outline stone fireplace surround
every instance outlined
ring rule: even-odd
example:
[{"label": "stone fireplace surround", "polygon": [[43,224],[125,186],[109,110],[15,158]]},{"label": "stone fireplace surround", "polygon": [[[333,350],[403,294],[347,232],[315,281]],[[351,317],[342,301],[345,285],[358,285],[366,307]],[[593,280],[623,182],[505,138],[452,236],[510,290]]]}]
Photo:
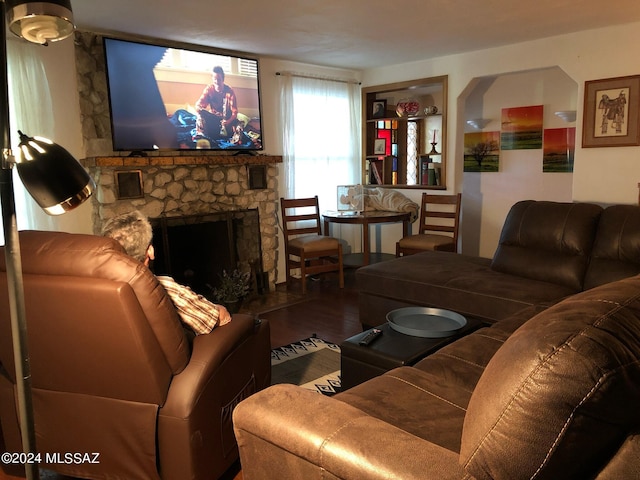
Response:
[{"label": "stone fireplace surround", "polygon": [[[278,230],[277,215],[277,171],[275,165],[266,165],[267,175],[267,189],[248,189],[247,165],[164,164],[164,157],[147,157],[148,165],[130,165],[131,160],[140,164],[140,159],[130,159],[126,157],[99,157],[84,160],[85,165],[96,182],[97,192],[93,199],[93,215],[94,231],[98,233],[104,221],[121,213],[136,209],[152,219],[164,217],[178,217],[202,214],[257,209],[259,215],[262,257],[262,269],[268,277],[268,291],[274,291],[277,278],[277,234]],[[115,176],[116,171],[142,170],[143,196],[139,198],[119,199]],[[262,157],[251,157],[257,161]]]},{"label": "stone fireplace surround", "polygon": [[[127,156],[128,152],[114,153],[111,142],[110,118],[102,40],[101,36],[88,32],[76,32],[75,43],[77,74],[84,147],[86,157],[81,162],[96,182],[97,192],[93,199],[93,224],[95,233],[99,232],[104,221],[118,214],[134,209],[139,210],[150,218],[185,216],[236,210],[257,209],[259,213],[263,271],[267,277],[269,290],[274,291],[277,278],[277,209],[278,201],[277,168],[283,157],[267,155],[226,155],[201,152],[149,152],[147,156]],[[141,170],[143,195],[138,198],[118,198],[115,172]],[[248,165],[264,165],[266,172],[266,189],[249,189]]]}]

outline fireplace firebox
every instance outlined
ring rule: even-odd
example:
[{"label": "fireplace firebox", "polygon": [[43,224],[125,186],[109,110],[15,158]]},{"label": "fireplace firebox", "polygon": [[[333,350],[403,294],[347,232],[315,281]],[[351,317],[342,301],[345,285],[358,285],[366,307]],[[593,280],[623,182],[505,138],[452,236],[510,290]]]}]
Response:
[{"label": "fireplace firebox", "polygon": [[251,273],[251,294],[261,294],[268,290],[268,281],[262,267],[262,258],[259,215],[257,208],[247,210],[229,211],[174,217],[165,216],[151,219],[154,237],[155,259],[151,267],[156,275],[167,275],[172,277],[178,282],[188,286],[197,293],[211,298],[212,290],[219,285],[221,273],[225,270],[230,272],[235,269]]}]

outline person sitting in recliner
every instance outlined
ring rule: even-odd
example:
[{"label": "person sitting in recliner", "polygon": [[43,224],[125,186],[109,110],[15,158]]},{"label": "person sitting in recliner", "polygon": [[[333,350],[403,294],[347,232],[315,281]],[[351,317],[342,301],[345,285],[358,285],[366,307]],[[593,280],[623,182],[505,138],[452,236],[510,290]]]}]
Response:
[{"label": "person sitting in recliner", "polygon": [[[176,308],[183,323],[191,329],[197,335],[210,333],[214,327],[224,325],[231,321],[231,316],[224,306],[212,303],[204,297],[192,291],[189,287],[181,285],[172,278],[167,276],[157,276],[158,281],[164,287]],[[154,259],[155,253],[152,243],[153,234],[151,225],[148,219],[140,211],[132,211],[109,219],[102,228],[102,235],[116,240],[125,250],[127,254],[141,262],[148,267],[150,262]]]}]

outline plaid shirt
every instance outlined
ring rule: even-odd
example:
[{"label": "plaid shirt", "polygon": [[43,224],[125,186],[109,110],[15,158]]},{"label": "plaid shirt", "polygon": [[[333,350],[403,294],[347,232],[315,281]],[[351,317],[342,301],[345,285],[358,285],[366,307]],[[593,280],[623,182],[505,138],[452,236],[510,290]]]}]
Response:
[{"label": "plaid shirt", "polygon": [[218,305],[214,304],[201,295],[194,292],[188,287],[178,284],[173,278],[166,276],[157,276],[157,279],[167,292],[178,312],[183,322],[193,330],[198,335],[210,333],[217,324],[223,325],[229,322],[228,320],[222,323],[219,322],[219,312]]},{"label": "plaid shirt", "polygon": [[213,114],[220,117],[225,120],[235,119],[238,112],[236,96],[232,88],[225,84],[222,92],[216,92],[214,85],[210,84],[204,90],[196,105],[196,110],[203,110],[208,111]]}]

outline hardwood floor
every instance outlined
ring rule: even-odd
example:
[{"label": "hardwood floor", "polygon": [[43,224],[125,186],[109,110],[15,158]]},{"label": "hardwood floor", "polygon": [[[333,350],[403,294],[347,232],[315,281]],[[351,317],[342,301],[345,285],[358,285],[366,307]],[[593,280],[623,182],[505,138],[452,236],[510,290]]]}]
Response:
[{"label": "hardwood floor", "polygon": [[[339,343],[361,331],[358,315],[358,301],[355,286],[355,269],[347,268],[345,272],[345,289],[339,289],[337,274],[324,274],[315,279],[308,279],[308,293],[302,296],[300,282],[295,282],[288,288],[283,284],[277,286],[275,292],[259,296],[245,302],[240,311],[244,313],[252,313],[270,321],[271,343],[273,348],[285,345],[315,335],[327,341]],[[228,471],[220,480],[242,480],[242,473],[238,464]],[[39,475],[42,480],[74,480],[73,478],[42,470]],[[19,480],[23,477],[10,476],[0,469],[0,480]]]},{"label": "hardwood floor", "polygon": [[259,298],[243,306],[242,311],[258,312],[260,317],[270,321],[272,347],[278,347],[315,335],[327,341],[338,343],[361,331],[358,315],[358,300],[355,288],[354,269],[345,269],[345,289],[338,288],[337,274],[325,274],[316,280],[308,280],[307,293],[304,297],[300,292],[300,283],[296,282],[287,289],[284,285],[279,285],[274,293]]}]

